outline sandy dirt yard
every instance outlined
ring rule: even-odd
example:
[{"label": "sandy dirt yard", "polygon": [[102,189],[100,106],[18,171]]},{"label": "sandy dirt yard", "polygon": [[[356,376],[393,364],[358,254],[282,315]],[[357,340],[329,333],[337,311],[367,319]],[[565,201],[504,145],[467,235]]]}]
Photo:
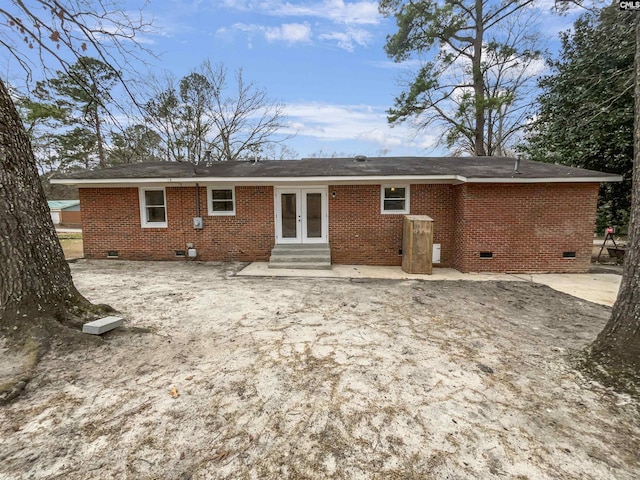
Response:
[{"label": "sandy dirt yard", "polygon": [[234,276],[240,264],[100,261],[80,261],[71,265],[76,285],[91,301],[110,304],[124,315],[127,327],[104,335],[103,345],[64,354],[61,347],[45,357],[22,397],[0,409],[0,479],[517,479],[640,479],[640,409],[637,401],[592,383],[571,367],[570,353],[595,339],[611,310],[529,282],[440,282],[363,280],[246,278]]}]

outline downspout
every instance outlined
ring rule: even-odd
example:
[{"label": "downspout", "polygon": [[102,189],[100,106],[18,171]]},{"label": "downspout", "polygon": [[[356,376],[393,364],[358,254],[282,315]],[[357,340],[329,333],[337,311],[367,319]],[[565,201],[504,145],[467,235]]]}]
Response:
[{"label": "downspout", "polygon": [[199,194],[199,184],[197,183],[195,184],[196,190],[196,217],[201,217],[200,201]]},{"label": "downspout", "polygon": [[[196,217],[201,217],[200,199],[199,196],[199,185],[196,181],[195,187],[196,199],[195,197],[196,203]],[[194,176],[198,175],[197,174],[197,164],[194,163],[193,166]]]}]

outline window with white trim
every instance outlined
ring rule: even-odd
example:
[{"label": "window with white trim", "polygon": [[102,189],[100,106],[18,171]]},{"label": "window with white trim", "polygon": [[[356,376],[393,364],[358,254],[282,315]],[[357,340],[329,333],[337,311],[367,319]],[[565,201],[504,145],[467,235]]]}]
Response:
[{"label": "window with white trim", "polygon": [[139,191],[141,222],[142,228],[167,228],[166,192],[164,187],[140,187]]},{"label": "window with white trim", "polygon": [[211,216],[231,216],[235,215],[235,188],[227,186],[216,186],[207,188],[208,204],[208,214]]},{"label": "window with white trim", "polygon": [[386,214],[408,214],[410,210],[409,203],[409,185],[381,185],[381,213]]}]

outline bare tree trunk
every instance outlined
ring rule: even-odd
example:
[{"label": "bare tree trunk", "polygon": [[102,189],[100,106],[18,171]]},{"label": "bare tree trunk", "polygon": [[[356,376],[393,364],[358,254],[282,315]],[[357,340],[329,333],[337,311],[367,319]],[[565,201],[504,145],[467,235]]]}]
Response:
[{"label": "bare tree trunk", "polygon": [[473,48],[474,48],[472,63],[472,69],[473,83],[475,102],[475,126],[474,145],[475,155],[480,156],[485,156],[486,154],[484,143],[485,113],[484,100],[484,82],[481,65],[482,55],[482,48],[484,32],[484,25],[481,19],[483,18],[483,0],[476,0],[475,12],[476,18],[476,30]]},{"label": "bare tree trunk", "polygon": [[103,139],[101,127],[101,121],[99,115],[98,106],[92,109],[92,115],[94,118],[94,123],[97,141],[98,156],[99,160],[99,164],[100,168],[105,168],[107,165]]},{"label": "bare tree trunk", "polygon": [[53,332],[50,325],[63,323],[72,324],[75,319],[93,307],[74,287],[69,269],[55,231],[37,171],[34,155],[26,132],[4,83],[0,80],[0,328],[6,333],[37,335],[40,340],[60,332]]},{"label": "bare tree trunk", "polygon": [[628,245],[625,255],[622,283],[608,323],[592,345],[592,354],[595,360],[608,366],[610,371],[630,370],[640,377],[640,246],[638,242],[640,238],[640,21],[636,20],[635,86],[634,156],[632,198]]}]

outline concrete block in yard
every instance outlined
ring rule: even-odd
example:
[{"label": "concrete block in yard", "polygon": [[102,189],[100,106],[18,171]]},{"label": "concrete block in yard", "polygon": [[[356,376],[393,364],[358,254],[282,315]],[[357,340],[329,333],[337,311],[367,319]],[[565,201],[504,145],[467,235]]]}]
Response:
[{"label": "concrete block in yard", "polygon": [[99,335],[123,325],[123,318],[114,316],[109,316],[90,322],[83,325],[83,333]]}]

